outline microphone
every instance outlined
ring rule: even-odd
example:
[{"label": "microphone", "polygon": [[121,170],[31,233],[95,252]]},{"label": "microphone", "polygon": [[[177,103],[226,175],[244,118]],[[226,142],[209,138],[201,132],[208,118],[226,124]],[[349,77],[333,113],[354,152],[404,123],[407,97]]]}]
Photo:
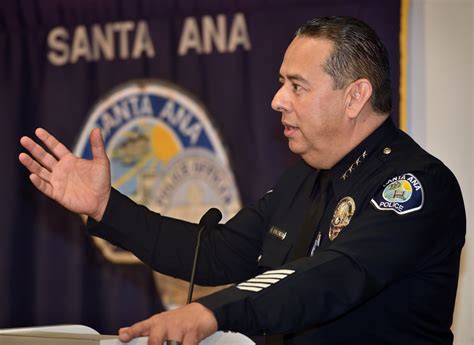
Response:
[{"label": "microphone", "polygon": [[199,225],[200,226],[198,232],[192,269],[190,283],[186,305],[190,303],[192,298],[194,283],[195,274],[198,258],[200,246],[201,235],[206,227],[211,227],[217,225],[222,218],[222,213],[216,208],[210,208],[202,217],[200,220]]}]

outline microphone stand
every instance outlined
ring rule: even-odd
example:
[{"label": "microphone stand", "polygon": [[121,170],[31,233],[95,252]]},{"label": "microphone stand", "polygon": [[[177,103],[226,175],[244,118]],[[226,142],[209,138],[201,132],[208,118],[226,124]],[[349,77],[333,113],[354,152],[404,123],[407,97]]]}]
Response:
[{"label": "microphone stand", "polygon": [[[200,227],[198,231],[194,258],[189,287],[187,300],[186,304],[190,303],[192,298],[194,283],[195,276],[198,258],[202,233],[207,226],[212,226],[217,225],[222,217],[221,212],[215,208],[211,208],[203,215],[199,223]],[[174,340],[166,339],[163,345],[181,345],[181,342]]]},{"label": "microphone stand", "polygon": [[195,273],[197,265],[198,258],[199,252],[200,247],[201,235],[206,226],[205,224],[199,228],[197,238],[195,253],[193,263],[192,271],[190,281],[190,287],[189,285],[187,300],[186,304],[187,304],[191,303],[193,291],[195,277]]},{"label": "microphone stand", "polygon": [[191,274],[190,283],[186,305],[191,302],[192,298],[194,283],[195,276],[198,258],[202,233],[207,226],[213,226],[217,225],[222,218],[222,214],[219,210],[215,208],[211,208],[203,215],[199,223],[200,227],[198,231],[194,257],[192,270]]}]

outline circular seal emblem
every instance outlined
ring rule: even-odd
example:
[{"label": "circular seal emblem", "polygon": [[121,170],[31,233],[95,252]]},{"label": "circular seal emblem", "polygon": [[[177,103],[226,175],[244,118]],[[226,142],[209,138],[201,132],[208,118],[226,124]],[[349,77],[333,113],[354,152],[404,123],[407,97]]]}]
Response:
[{"label": "circular seal emblem", "polygon": [[355,212],[356,208],[355,202],[354,202],[353,198],[349,197],[343,197],[338,203],[336,207],[331,221],[329,233],[329,239],[332,241],[338,236],[341,230],[349,224],[351,219]]},{"label": "circular seal emblem", "polygon": [[403,203],[409,200],[411,197],[413,189],[410,183],[406,180],[399,180],[391,183],[387,185],[383,191],[383,197],[386,201],[391,202],[396,202]]},{"label": "circular seal emblem", "polygon": [[[192,222],[199,222],[200,217],[211,207],[216,207],[222,211],[224,221],[233,216],[241,207],[239,195],[229,161],[218,134],[205,109],[194,97],[180,88],[167,82],[147,79],[128,82],[115,88],[94,106],[80,135],[74,150],[75,154],[83,158],[92,159],[92,153],[89,141],[90,131],[96,126],[102,130],[106,151],[111,163],[112,186],[122,193],[155,212]],[[115,263],[140,263],[134,255],[97,238],[93,238],[105,257]],[[160,282],[163,287],[168,283]]]}]

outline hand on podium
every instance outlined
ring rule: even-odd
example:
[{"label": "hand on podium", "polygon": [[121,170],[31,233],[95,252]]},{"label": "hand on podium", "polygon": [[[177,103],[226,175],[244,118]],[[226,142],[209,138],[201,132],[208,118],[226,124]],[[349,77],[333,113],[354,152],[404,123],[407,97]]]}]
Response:
[{"label": "hand on podium", "polygon": [[134,338],[141,336],[148,336],[148,344],[163,344],[165,340],[171,340],[179,342],[183,345],[194,345],[217,331],[217,321],[211,311],[199,303],[192,303],[179,308],[154,315],[148,319],[137,323],[129,327],[119,329],[119,339],[123,342],[127,342]]},{"label": "hand on podium", "polygon": [[29,137],[25,136],[20,139],[20,143],[29,153],[22,153],[18,156],[20,161],[30,172],[30,180],[37,189],[66,208],[74,212],[84,214],[91,217],[97,221],[101,220],[109,198],[111,188],[110,163],[106,154],[100,130],[96,128],[91,131],[90,140],[93,156],[92,160],[82,159],[74,155],[57,139],[42,128],[38,128],[35,133],[48,150],[45,149]]}]

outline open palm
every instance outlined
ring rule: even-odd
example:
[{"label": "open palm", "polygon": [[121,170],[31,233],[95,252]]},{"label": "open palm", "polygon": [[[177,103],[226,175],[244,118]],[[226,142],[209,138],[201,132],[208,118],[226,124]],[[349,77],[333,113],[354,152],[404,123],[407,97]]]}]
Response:
[{"label": "open palm", "polygon": [[37,189],[66,208],[74,212],[85,214],[99,221],[102,217],[110,194],[111,183],[110,178],[110,164],[105,152],[103,141],[99,129],[92,130],[90,138],[93,156],[92,160],[81,159],[74,155],[59,141],[45,130],[38,128],[35,132],[36,136],[43,142],[48,151],[30,138],[25,136],[20,139],[20,143],[29,153],[20,153],[19,158],[20,162],[31,172],[30,179]]}]

